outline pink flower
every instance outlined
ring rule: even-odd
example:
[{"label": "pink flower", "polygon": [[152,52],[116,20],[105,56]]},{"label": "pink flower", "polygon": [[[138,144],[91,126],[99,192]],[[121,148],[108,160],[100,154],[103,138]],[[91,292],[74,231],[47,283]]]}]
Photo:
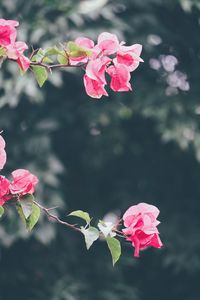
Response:
[{"label": "pink flower", "polygon": [[107,55],[111,55],[117,52],[119,48],[119,42],[117,36],[115,34],[107,33],[109,32],[104,32],[99,35],[97,44],[96,48],[98,48],[101,52],[102,54]]},{"label": "pink flower", "polygon": [[20,24],[16,21],[10,20],[0,19],[0,46],[6,46],[14,42],[16,38],[16,31],[15,27],[16,27]]},{"label": "pink flower", "polygon": [[4,165],[5,165],[7,156],[6,157],[5,146],[5,142],[2,136],[0,134],[0,170],[3,169]]},{"label": "pink flower", "polygon": [[32,174],[27,170],[22,169],[18,169],[12,172],[13,181],[10,184],[10,192],[13,194],[17,194],[21,195],[30,194],[34,193],[35,187],[38,182],[38,178]]},{"label": "pink flower", "polygon": [[20,68],[24,71],[25,71],[29,68],[30,64],[30,60],[26,57],[23,54],[26,49],[28,49],[28,47],[26,43],[22,42],[16,42],[13,44],[11,44],[6,47],[7,51],[7,55],[9,59],[11,59],[16,60]]},{"label": "pink flower", "polygon": [[122,52],[129,53],[133,53],[136,57],[140,58],[141,61],[143,61],[140,57],[142,50],[142,45],[140,44],[134,44],[130,46],[124,46],[124,42],[123,41],[120,45],[119,50]]},{"label": "pink flower", "polygon": [[157,227],[160,222],[156,219],[159,214],[159,210],[155,206],[144,203],[140,203],[140,204],[132,206],[127,210],[123,216],[124,225],[126,228],[122,230],[126,236],[127,240],[132,242],[132,244],[135,249],[134,256],[139,258],[139,251],[145,249],[150,246],[152,247],[159,248],[163,245],[159,237],[159,233]]},{"label": "pink flower", "polygon": [[0,19],[0,26],[3,25],[1,26],[6,26],[17,27],[19,24],[19,22],[14,20],[10,20]]},{"label": "pink flower", "polygon": [[117,64],[109,67],[108,66],[107,72],[111,77],[111,82],[110,86],[113,91],[119,92],[132,90],[132,88],[130,82],[129,82],[131,78],[130,73],[128,69],[125,65],[121,64]]},{"label": "pink flower", "polygon": [[91,39],[84,37],[78,37],[75,41],[75,43],[81,46],[82,47],[89,49],[93,49],[94,45],[94,43]]},{"label": "pink flower", "polygon": [[10,183],[5,177],[1,176],[0,177],[0,206],[2,206],[6,201],[10,199],[9,195],[8,197],[9,191],[9,187]]},{"label": "pink flower", "polygon": [[140,62],[143,62],[142,58],[140,56],[142,49],[142,45],[138,44],[135,44],[131,46],[125,46],[122,44],[121,43],[120,48],[115,59],[114,58],[114,63],[117,64],[117,63],[126,65],[129,71],[131,72],[135,70],[139,65]]},{"label": "pink flower", "polygon": [[106,89],[105,91],[106,80],[105,73],[107,72],[111,77],[111,81],[110,86],[113,91],[118,92],[133,90],[132,89],[130,82],[131,77],[130,72],[134,71],[139,65],[139,63],[143,61],[140,57],[140,55],[143,47],[139,44],[135,44],[130,46],[125,46],[123,42],[119,43],[119,41],[116,35],[108,32],[103,32],[98,36],[98,40],[95,46],[93,41],[85,37],[80,37],[75,40],[75,43],[91,51],[92,55],[87,56],[75,57],[70,57],[70,62],[72,65],[76,65],[80,62],[86,64],[86,72],[84,78],[84,83],[86,91],[88,95],[94,98],[101,98],[103,95],[108,96]]},{"label": "pink flower", "polygon": [[102,83],[99,81],[92,79],[85,74],[84,77],[84,84],[86,92],[90,97],[95,98],[101,98],[103,95],[108,96],[108,95],[104,87],[105,85],[106,84]]},{"label": "pink flower", "polygon": [[11,37],[12,31],[10,27],[11,26],[0,26],[0,45],[2,46],[6,46],[10,44],[11,42]]},{"label": "pink flower", "polygon": [[111,60],[111,59],[105,56],[101,57],[103,58],[99,58],[92,60],[89,61],[86,68],[86,75],[92,79],[98,81],[100,82],[98,83],[102,83],[106,84],[105,73],[106,67]]},{"label": "pink flower", "polygon": [[15,27],[19,25],[18,21],[0,19],[0,47],[2,46],[5,50],[5,54],[9,59],[16,60],[20,68],[24,71],[25,71],[29,68],[30,64],[30,60],[26,57],[23,54],[26,49],[28,49],[28,46],[23,42],[16,42],[16,38],[17,32]]}]

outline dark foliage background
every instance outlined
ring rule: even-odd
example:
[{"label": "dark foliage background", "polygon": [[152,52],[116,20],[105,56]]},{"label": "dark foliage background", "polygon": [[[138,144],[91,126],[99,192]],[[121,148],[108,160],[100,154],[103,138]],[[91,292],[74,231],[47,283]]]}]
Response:
[{"label": "dark foliage background", "polygon": [[26,233],[15,211],[10,208],[0,224],[0,300],[47,300],[119,300],[170,299],[199,300],[200,250],[199,226],[200,204],[200,119],[200,88],[199,84],[200,66],[200,24],[200,1],[184,0],[109,0],[88,0],[82,1],[68,0],[37,0],[33,1],[19,0],[2,0],[0,4],[0,13],[3,18],[17,19],[21,22],[19,38],[29,42],[35,47],[52,45],[84,34],[95,39],[101,31],[112,31],[129,44],[137,42],[144,44],[143,58],[145,62],[133,75],[134,92],[127,94],[115,94],[111,92],[109,97],[98,101],[89,99],[84,91],[81,72],[77,71],[56,72],[42,90],[38,88],[31,74],[20,79],[16,66],[8,62],[3,65],[0,75],[0,130],[4,129],[4,136],[7,141],[8,162],[5,170],[7,174],[15,168],[28,168],[40,178],[40,184],[37,191],[37,200],[48,206],[60,206],[59,213],[63,218],[70,210],[81,209],[88,211],[98,219],[108,213],[121,213],[131,205],[141,201],[155,204],[161,209],[160,222],[160,231],[164,246],[162,250],[151,249],[142,253],[140,260],[132,258],[132,249],[127,245],[123,245],[123,256],[119,264],[113,269],[108,252],[104,243],[100,242],[87,253],[82,239],[75,233],[48,222],[44,215],[32,235]]}]

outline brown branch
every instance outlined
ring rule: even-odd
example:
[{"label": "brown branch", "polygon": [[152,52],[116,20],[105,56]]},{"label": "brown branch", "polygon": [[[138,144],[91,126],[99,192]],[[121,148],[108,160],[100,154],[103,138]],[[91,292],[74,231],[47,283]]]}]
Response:
[{"label": "brown branch", "polygon": [[46,68],[50,73],[52,69],[66,68],[70,67],[68,68],[77,68],[77,67],[81,68],[86,66],[86,63],[78,64],[78,65],[62,64],[54,64],[50,65],[42,62],[31,62],[31,64],[29,65],[34,66],[40,66]]},{"label": "brown branch", "polygon": [[77,227],[74,225],[64,221],[59,218],[58,216],[51,213],[50,214],[50,210],[52,210],[52,208],[46,208],[42,206],[42,205],[35,201],[32,202],[39,207],[48,217],[53,219],[58,223],[63,225],[76,231],[81,232],[81,230]]},{"label": "brown branch", "polygon": [[[47,208],[43,206],[34,200],[33,203],[39,207],[49,218],[54,220],[58,223],[63,225],[74,230],[78,232],[81,232],[81,229],[77,227],[73,224],[71,224],[60,219],[58,216],[51,213],[49,212],[52,210],[56,208],[56,207]],[[126,238],[127,235],[123,233],[123,232],[116,229],[113,229],[113,232],[115,232],[117,236],[118,236],[122,238]]]}]

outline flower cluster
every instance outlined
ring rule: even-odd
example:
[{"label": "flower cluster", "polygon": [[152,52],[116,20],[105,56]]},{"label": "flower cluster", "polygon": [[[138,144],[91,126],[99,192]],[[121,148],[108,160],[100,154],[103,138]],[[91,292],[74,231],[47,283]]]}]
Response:
[{"label": "flower cluster", "polygon": [[[27,194],[31,194],[34,193],[35,187],[38,182],[38,181],[37,177],[32,174],[27,170],[22,169],[18,169],[12,172],[12,180],[10,181],[3,176],[0,175],[0,206],[1,206],[7,201],[14,197],[19,196],[23,196]],[[6,162],[5,142],[2,136],[0,134],[0,168],[1,170],[4,166]]]},{"label": "flower cluster", "polygon": [[86,56],[72,57],[70,59],[70,64],[86,63],[86,71],[84,77],[84,83],[87,94],[91,97],[96,98],[101,98],[104,94],[104,96],[108,96],[105,86],[107,83],[106,77],[106,73],[111,77],[110,86],[112,90],[116,92],[120,92],[132,90],[130,82],[131,77],[130,74],[133,71],[139,66],[139,63],[143,61],[140,57],[142,49],[142,45],[136,44],[129,46],[124,46],[125,42],[120,43],[116,35],[106,32],[102,32],[98,37],[96,46],[93,41],[85,37],[80,37],[75,40],[75,43],[84,48],[91,51],[91,55],[86,59]]},{"label": "flower cluster", "polygon": [[30,64],[30,60],[23,54],[26,49],[28,49],[28,47],[26,43],[20,41],[16,41],[17,32],[16,28],[19,24],[18,22],[14,20],[10,20],[0,19],[0,52],[2,57],[11,59],[12,60],[16,60],[17,63],[21,69],[21,70],[25,71],[29,68]]},{"label": "flower cluster", "polygon": [[152,247],[159,248],[163,245],[159,237],[159,233],[157,227],[160,222],[157,219],[159,212],[158,208],[152,205],[144,203],[140,203],[140,204],[132,206],[126,211],[123,217],[124,225],[126,228],[122,232],[126,235],[126,239],[131,242],[135,249],[134,256],[137,257],[139,256],[139,251],[145,249],[150,246]]},{"label": "flower cluster", "polygon": [[[29,60],[23,53],[28,47],[26,43],[16,40],[17,33],[16,28],[19,24],[16,20],[10,20],[0,19],[0,56],[1,60],[7,58],[17,62],[22,71],[26,71],[30,66],[38,82],[41,87],[48,78],[48,73],[51,73],[54,68],[72,67],[81,67],[86,70],[83,79],[86,92],[91,98],[100,98],[103,96],[109,96],[105,88],[108,80],[110,81],[110,88],[116,92],[132,91],[132,87],[130,82],[131,76],[130,74],[138,67],[140,62],[143,62],[140,56],[142,49],[142,45],[138,44],[134,44],[130,46],[126,46],[124,41],[120,42],[115,34],[104,32],[99,35],[96,44],[90,39],[86,37],[79,37],[73,42],[68,42],[67,46],[64,44],[60,44],[62,48],[60,49],[56,46],[45,49],[41,49],[33,50]],[[53,55],[57,57],[58,64],[54,64],[52,58],[48,57]]]}]

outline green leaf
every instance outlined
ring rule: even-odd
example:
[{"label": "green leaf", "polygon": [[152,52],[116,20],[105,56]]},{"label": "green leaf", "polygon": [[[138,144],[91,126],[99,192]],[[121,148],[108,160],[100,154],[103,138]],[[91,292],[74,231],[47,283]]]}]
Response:
[{"label": "green leaf", "polygon": [[35,77],[40,87],[42,87],[45,82],[48,78],[48,73],[45,67],[39,66],[32,66],[33,71],[35,75]]},{"label": "green leaf", "polygon": [[116,262],[117,262],[121,255],[121,245],[119,241],[115,238],[111,237],[107,237],[106,240],[112,257],[113,265],[114,266]]},{"label": "green leaf", "polygon": [[45,50],[41,48],[37,51],[37,52],[32,58],[32,62],[38,62],[51,63],[53,62],[52,59],[51,60],[48,56],[52,55],[47,53],[51,53],[52,52],[48,50],[53,48],[48,48]]},{"label": "green leaf", "polygon": [[59,54],[63,51],[59,50],[55,45],[54,47],[50,47],[46,49],[45,50],[45,56],[50,56]]},{"label": "green leaf", "polygon": [[86,221],[86,223],[90,223],[91,219],[88,213],[81,210],[79,210],[71,212],[68,216],[73,216],[78,217]]},{"label": "green leaf", "polygon": [[16,207],[18,213],[22,221],[25,225],[27,230],[30,231],[31,231],[38,221],[40,216],[40,208],[36,205],[33,202],[32,207],[32,212],[30,216],[26,219],[22,209],[21,204],[20,202],[17,202]]},{"label": "green leaf", "polygon": [[37,205],[33,203],[32,208],[32,212],[31,214],[26,221],[26,227],[30,232],[33,228],[37,223],[39,219],[40,215],[40,209]]},{"label": "green leaf", "polygon": [[0,219],[3,215],[4,213],[4,209],[1,205],[0,207]]},{"label": "green leaf", "polygon": [[31,215],[32,211],[32,206],[34,198],[31,194],[27,194],[27,195],[20,199],[20,202],[23,213],[26,219]]},{"label": "green leaf", "polygon": [[37,52],[32,58],[31,61],[36,62],[41,62],[43,59],[45,55],[45,49],[44,51],[41,47]]},{"label": "green leaf", "polygon": [[21,205],[18,201],[16,204],[16,208],[19,215],[21,219],[25,226],[26,226],[26,219],[23,212]]},{"label": "green leaf", "polygon": [[25,76],[23,75],[27,72],[23,70],[22,70],[19,66],[19,72],[21,76]]},{"label": "green leaf", "polygon": [[69,55],[72,57],[75,57],[84,56],[88,57],[92,55],[92,51],[80,46],[74,42],[71,41],[67,43],[67,47],[69,51]]},{"label": "green leaf", "polygon": [[60,51],[60,54],[57,55],[57,59],[60,64],[68,64],[69,60],[68,62],[68,57],[66,55],[65,51]]},{"label": "green leaf", "polygon": [[4,56],[5,54],[6,56],[6,49],[2,47],[0,47],[0,57]]},{"label": "green leaf", "polygon": [[45,56],[42,61],[45,63],[49,64],[53,63],[53,60],[51,59],[47,56]]},{"label": "green leaf", "polygon": [[90,247],[91,247],[95,240],[96,241],[99,237],[99,230],[94,227],[90,227],[87,229],[86,229],[83,227],[81,227],[81,231],[84,235],[86,246],[86,247],[88,251]]}]

